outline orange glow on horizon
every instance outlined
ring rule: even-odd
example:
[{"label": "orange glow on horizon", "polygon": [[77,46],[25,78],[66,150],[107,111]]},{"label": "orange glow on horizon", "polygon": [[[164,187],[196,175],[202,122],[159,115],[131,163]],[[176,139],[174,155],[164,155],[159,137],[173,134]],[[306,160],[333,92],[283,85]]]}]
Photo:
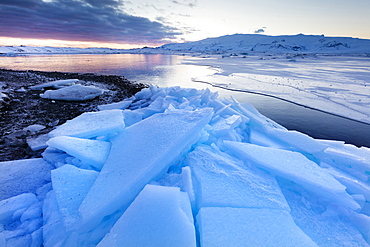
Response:
[{"label": "orange glow on horizon", "polygon": [[44,47],[62,47],[85,48],[98,48],[96,47],[102,48],[125,49],[143,48],[144,46],[155,47],[157,46],[145,45],[122,44],[114,43],[91,42],[75,41],[53,40],[52,39],[48,40],[42,39],[28,39],[20,38],[0,37],[0,46],[18,46],[25,45],[23,46]]}]

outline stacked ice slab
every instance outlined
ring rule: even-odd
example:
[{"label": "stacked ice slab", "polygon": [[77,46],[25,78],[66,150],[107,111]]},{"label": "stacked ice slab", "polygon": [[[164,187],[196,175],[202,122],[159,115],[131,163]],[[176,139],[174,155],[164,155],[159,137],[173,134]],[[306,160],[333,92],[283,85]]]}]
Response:
[{"label": "stacked ice slab", "polygon": [[[216,93],[205,90],[175,88],[159,88],[152,86],[123,101],[99,107],[101,111],[85,113],[65,123],[49,133],[50,139],[42,159],[30,160],[38,164],[33,171],[42,171],[34,174],[28,189],[20,182],[25,175],[18,175],[14,181],[2,179],[1,183],[14,188],[1,190],[6,195],[0,203],[0,246],[100,246],[261,246],[368,246],[370,241],[370,187],[368,182],[370,174],[370,149],[359,148],[336,141],[316,140],[298,132],[288,130],[258,113],[252,106],[218,98]],[[5,172],[10,163],[0,164],[0,169]],[[13,165],[20,165],[27,161],[15,161]]]}]

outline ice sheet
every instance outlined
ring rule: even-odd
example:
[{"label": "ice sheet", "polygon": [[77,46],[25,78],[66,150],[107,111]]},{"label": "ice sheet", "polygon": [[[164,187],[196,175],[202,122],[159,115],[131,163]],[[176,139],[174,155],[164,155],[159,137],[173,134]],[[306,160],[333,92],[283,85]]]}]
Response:
[{"label": "ice sheet", "polygon": [[290,59],[280,56],[263,57],[255,56],[249,56],[242,58],[242,56],[221,58],[214,55],[215,59],[203,58],[190,58],[186,60],[186,64],[191,64],[211,66],[217,69],[219,72],[213,75],[196,79],[194,80],[210,83],[223,88],[241,90],[274,96],[286,100],[317,109],[364,122],[370,123],[370,113],[369,109],[370,99],[370,86],[368,81],[370,70],[370,59],[367,57],[349,57],[341,56],[325,57],[321,56],[307,57],[296,57],[296,62],[289,62]]},{"label": "ice sheet", "polygon": [[302,246],[317,246],[317,244],[310,238],[294,223],[293,219],[288,212],[274,209],[217,207],[203,207],[200,211],[197,218],[199,226],[200,242],[202,247],[247,246],[258,246],[262,247],[279,246],[291,247]]},{"label": "ice sheet", "polygon": [[92,140],[73,137],[67,136],[58,136],[50,139],[47,143],[50,147],[58,148],[57,149],[64,151],[70,155],[79,159],[83,162],[92,166],[100,171],[107,158],[109,154],[111,146],[110,142],[96,140]]},{"label": "ice sheet", "polygon": [[[54,136],[42,157],[51,165],[40,159],[0,163],[0,187],[8,197],[27,192],[35,193],[34,205],[22,206],[29,201],[26,197],[16,203],[5,203],[6,217],[0,217],[7,224],[0,228],[0,243],[12,246],[96,246],[106,236],[101,245],[121,244],[126,241],[148,241],[153,244],[163,246],[161,241],[182,231],[176,238],[181,240],[178,244],[187,242],[194,246],[194,228],[191,214],[197,215],[195,224],[198,240],[204,246],[234,246],[250,244],[260,246],[312,246],[315,242],[320,246],[368,246],[370,227],[369,165],[367,159],[370,152],[368,148],[360,148],[335,141],[319,141],[296,132],[292,132],[260,114],[250,105],[243,107],[235,100],[217,99],[217,94],[206,90],[184,89],[177,87],[164,89],[151,86],[130,99],[134,103],[124,110],[109,110],[84,114],[58,127],[49,135]],[[76,167],[91,169],[84,162],[102,153],[95,143],[113,143],[109,155],[100,173],[84,170]],[[49,183],[51,166],[59,167],[52,171],[52,183]],[[53,145],[74,155],[79,159],[51,146]],[[169,234],[156,234],[156,230],[164,231]],[[17,190],[30,187],[31,191]],[[85,156],[86,150],[93,151]],[[141,234],[143,229],[149,233]],[[43,203],[42,217],[40,208]],[[17,179],[12,180],[13,173]]]},{"label": "ice sheet", "polygon": [[178,188],[174,187],[168,187],[151,185],[147,185],[140,193],[134,201],[117,222],[112,229],[98,245],[100,247],[142,246],[153,247],[161,246],[162,247],[171,247],[175,246],[182,247],[196,247],[195,229],[193,223],[191,208],[188,196]]},{"label": "ice sheet", "polygon": [[272,208],[290,211],[286,202],[274,177],[264,171],[251,167],[247,167],[243,162],[213,149],[207,146],[198,146],[194,151],[187,155],[186,160],[186,164],[190,166],[194,177],[193,180],[195,184],[195,193],[197,196],[197,207],[233,207],[240,208],[244,207],[259,208]]},{"label": "ice sheet", "polygon": [[133,200],[144,186],[150,181],[167,170],[174,160],[184,154],[200,137],[200,132],[209,121],[212,115],[212,111],[208,109],[193,111],[176,111],[160,114],[156,114],[151,117],[145,119],[138,123],[128,127],[112,141],[112,146],[110,154],[97,179],[82,204],[79,210],[82,216],[81,227],[88,230],[92,229],[101,221],[104,216],[114,213],[118,209],[127,207]]},{"label": "ice sheet", "polygon": [[95,112],[90,112],[84,113],[77,117],[59,126],[54,130],[48,133],[50,137],[63,136],[71,136],[85,138],[90,138],[109,134],[113,132],[119,132],[123,130],[125,126],[123,117],[122,110],[109,110],[105,111]]},{"label": "ice sheet", "polygon": [[25,193],[0,201],[0,223],[3,224],[7,224],[11,222],[15,212],[16,212],[23,209],[22,213],[33,204],[38,203],[38,201],[34,193]]},{"label": "ice sheet", "polygon": [[64,220],[64,224],[68,230],[73,226],[74,226],[79,218],[79,214],[78,209],[80,205],[90,189],[99,173],[94,171],[81,169],[71,165],[65,165],[57,169],[51,171],[51,176],[52,180],[52,184],[59,210]]},{"label": "ice sheet", "polygon": [[298,183],[309,190],[352,209],[356,210],[361,207],[345,192],[346,187],[333,178],[329,173],[312,161],[309,160],[300,153],[291,151],[259,146],[251,144],[225,141],[225,145],[230,149],[230,151],[242,159],[247,160],[258,166],[286,179]]},{"label": "ice sheet", "polygon": [[53,167],[41,158],[36,158],[34,159],[18,160],[12,161],[0,162],[0,200],[2,200],[25,193],[35,193],[37,189],[41,187],[50,181],[50,171]]}]

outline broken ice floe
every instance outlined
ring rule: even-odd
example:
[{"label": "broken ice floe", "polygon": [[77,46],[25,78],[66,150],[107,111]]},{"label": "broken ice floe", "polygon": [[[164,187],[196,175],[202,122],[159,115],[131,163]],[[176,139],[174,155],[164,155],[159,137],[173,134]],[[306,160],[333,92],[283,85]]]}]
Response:
[{"label": "broken ice floe", "polygon": [[44,125],[35,124],[33,125],[28,126],[22,130],[27,131],[28,131],[32,133],[33,133],[37,132],[46,128]]},{"label": "broken ice floe", "polygon": [[39,90],[50,87],[56,88],[60,88],[66,86],[74,85],[78,80],[79,79],[69,79],[65,80],[60,80],[52,81],[41,84],[36,85],[29,87],[30,89],[35,90]]},{"label": "broken ice floe", "polygon": [[[11,246],[119,246],[348,246],[368,246],[370,234],[370,158],[370,149],[358,148],[341,142],[316,140],[301,133],[288,130],[262,115],[250,105],[241,105],[236,101],[219,99],[215,93],[205,90],[175,88],[159,88],[152,86],[121,102],[99,107],[101,111],[85,113],[67,122],[50,132],[43,158],[23,161],[14,161],[11,171],[22,170],[26,163],[35,164],[11,179],[7,179],[9,163],[0,163],[0,171],[7,171],[0,181],[5,195],[0,203],[0,244]],[[19,184],[23,177],[28,179]]]},{"label": "broken ice floe", "polygon": [[104,93],[104,90],[93,86],[85,86],[78,84],[70,86],[66,87],[65,87],[55,90],[48,90],[46,91],[42,94],[40,94],[40,97],[48,99],[56,100],[75,101],[80,101],[89,100],[101,95]]}]

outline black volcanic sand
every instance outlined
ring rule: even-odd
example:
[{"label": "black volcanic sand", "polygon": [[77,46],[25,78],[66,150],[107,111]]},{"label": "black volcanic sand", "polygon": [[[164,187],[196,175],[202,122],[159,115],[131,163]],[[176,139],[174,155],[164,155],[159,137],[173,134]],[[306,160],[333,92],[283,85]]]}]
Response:
[{"label": "black volcanic sand", "polygon": [[[29,71],[19,71],[0,69],[0,88],[2,92],[8,96],[2,103],[0,100],[0,161],[5,161],[41,157],[42,151],[32,151],[29,147],[26,141],[51,131],[57,125],[64,124],[67,120],[72,119],[84,112],[96,111],[98,105],[106,104],[120,101],[135,94],[135,93],[148,86],[142,84],[132,83],[122,76],[71,73],[53,72]],[[86,85],[91,85],[108,90],[102,95],[94,99],[86,101],[55,101],[48,99],[44,99],[39,96],[45,90],[28,90],[28,87],[39,84],[51,81],[65,79],[79,79],[79,84]],[[44,130],[34,133],[22,129],[34,124],[38,124],[46,126]]]}]

